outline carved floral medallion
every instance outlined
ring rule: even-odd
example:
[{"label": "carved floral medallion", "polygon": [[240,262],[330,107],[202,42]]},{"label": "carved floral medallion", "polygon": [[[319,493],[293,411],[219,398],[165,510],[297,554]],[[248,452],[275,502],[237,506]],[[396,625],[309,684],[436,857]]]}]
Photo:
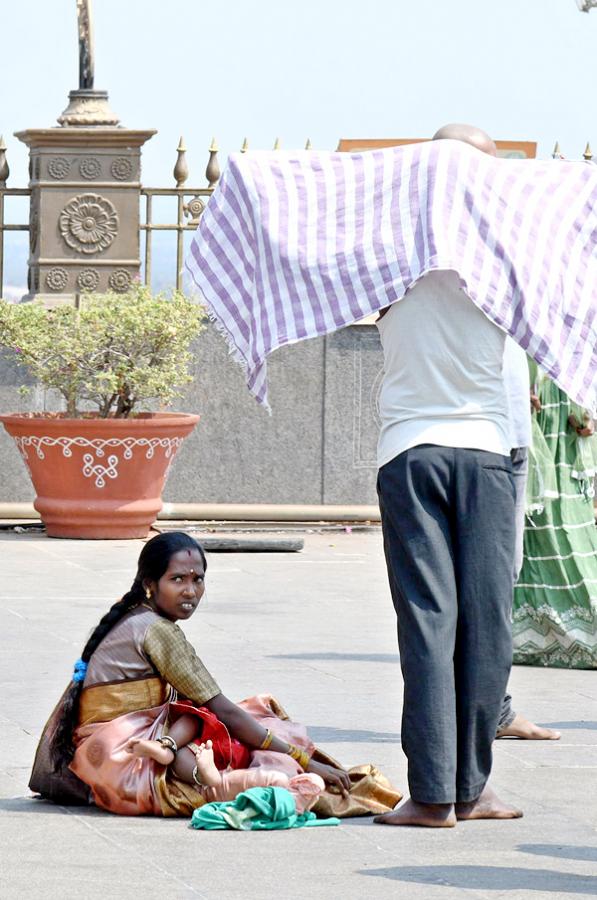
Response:
[{"label": "carved floral medallion", "polygon": [[94,157],[86,157],[80,162],[79,169],[81,176],[88,180],[92,180],[98,178],[101,173],[101,165],[99,160]]},{"label": "carved floral medallion", "polygon": [[116,269],[110,276],[108,282],[111,289],[116,292],[123,293],[129,289],[132,281],[131,273],[125,269]]},{"label": "carved floral medallion", "polygon": [[96,269],[90,268],[86,268],[81,271],[77,277],[77,285],[81,291],[94,291],[98,286],[100,278],[99,273]]},{"label": "carved floral medallion", "polygon": [[191,224],[198,223],[200,216],[206,206],[199,196],[195,196],[182,208],[186,217],[191,219]]},{"label": "carved floral medallion", "polygon": [[67,245],[80,253],[91,254],[103,252],[111,245],[118,233],[119,220],[115,207],[109,200],[96,194],[83,194],[74,198],[65,206],[60,215],[59,222],[60,233]]},{"label": "carved floral medallion", "polygon": [[68,281],[68,274],[66,269],[62,267],[53,267],[48,272],[46,276],[46,284],[49,290],[59,292],[64,290]]},{"label": "carved floral medallion", "polygon": [[114,178],[121,181],[129,180],[132,176],[133,172],[133,166],[131,160],[126,157],[117,157],[113,162],[111,166],[111,172]]},{"label": "carved floral medallion", "polygon": [[60,180],[66,177],[70,170],[71,164],[69,160],[65,157],[53,157],[48,164],[48,173],[53,179]]}]

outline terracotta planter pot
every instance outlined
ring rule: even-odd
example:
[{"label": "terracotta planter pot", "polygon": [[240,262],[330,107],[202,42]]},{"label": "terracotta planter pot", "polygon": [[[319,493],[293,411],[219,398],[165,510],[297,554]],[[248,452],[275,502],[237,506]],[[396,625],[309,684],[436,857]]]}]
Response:
[{"label": "terracotta planter pot", "polygon": [[181,443],[199,421],[199,416],[182,413],[145,413],[130,419],[108,419],[94,418],[68,419],[62,416],[0,415],[0,421],[15,441],[28,469],[37,495],[34,503],[51,537],[91,539],[129,539],[146,537],[162,505],[161,496],[170,465]]}]

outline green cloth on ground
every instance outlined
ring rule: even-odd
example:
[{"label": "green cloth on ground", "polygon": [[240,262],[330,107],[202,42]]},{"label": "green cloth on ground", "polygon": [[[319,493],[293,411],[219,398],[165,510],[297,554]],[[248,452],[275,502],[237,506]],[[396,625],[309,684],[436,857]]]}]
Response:
[{"label": "green cloth on ground", "polygon": [[568,422],[569,415],[574,414],[581,423],[586,412],[572,402],[551,380],[531,372],[531,381],[541,402],[541,411],[533,414],[533,447],[530,456],[523,566],[514,591],[513,624],[514,663],[522,664],[584,669],[597,668],[597,531],[594,520],[593,487],[597,456],[597,438],[580,437]]},{"label": "green cloth on ground", "polygon": [[207,803],[193,812],[190,827],[197,829],[212,830],[275,830],[304,827],[314,827],[340,824],[340,820],[336,818],[319,819],[310,811],[297,815],[294,797],[287,789],[279,787],[268,787],[260,788],[254,787],[238,795],[234,801],[215,802]]}]

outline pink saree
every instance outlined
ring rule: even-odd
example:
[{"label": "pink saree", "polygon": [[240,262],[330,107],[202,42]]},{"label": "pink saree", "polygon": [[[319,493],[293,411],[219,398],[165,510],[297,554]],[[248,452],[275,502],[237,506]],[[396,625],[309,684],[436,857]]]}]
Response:
[{"label": "pink saree", "polygon": [[[152,760],[133,757],[123,749],[131,738],[156,739],[167,732],[170,719],[170,701],[162,697],[167,687],[159,677],[108,685],[96,685],[83,691],[81,699],[81,722],[74,735],[76,750],[71,769],[75,775],[89,786],[96,806],[123,815],[191,816],[193,810],[207,802],[233,799],[241,792],[251,787],[279,786],[288,789],[294,796],[298,812],[303,812],[313,805],[326,786],[318,775],[303,772],[298,763],[289,756],[269,751],[251,751],[249,768],[225,771],[222,775],[222,783],[216,787],[200,787],[179,781],[169,769]],[[239,704],[256,719],[283,739],[304,749],[311,755],[315,748],[303,726],[289,720],[271,695],[263,694],[244,700]],[[130,708],[141,701],[142,693],[146,708]]]}]

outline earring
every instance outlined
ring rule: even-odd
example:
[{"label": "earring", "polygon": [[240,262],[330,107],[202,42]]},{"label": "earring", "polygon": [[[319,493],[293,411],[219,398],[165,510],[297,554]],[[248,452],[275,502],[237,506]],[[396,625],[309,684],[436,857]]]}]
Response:
[{"label": "earring", "polygon": [[151,591],[148,587],[145,591],[145,595],[147,599],[147,600],[151,600],[152,596]]}]

